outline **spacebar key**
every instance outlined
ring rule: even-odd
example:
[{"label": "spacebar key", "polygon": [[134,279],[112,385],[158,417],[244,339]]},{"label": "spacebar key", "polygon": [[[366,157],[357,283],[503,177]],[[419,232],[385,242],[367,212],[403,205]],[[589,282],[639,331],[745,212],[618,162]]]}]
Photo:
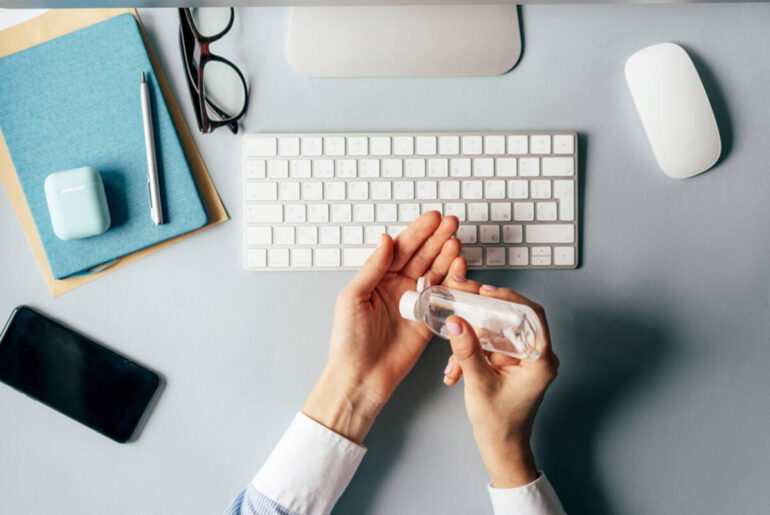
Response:
[{"label": "spacebar key", "polygon": [[570,224],[534,224],[526,226],[526,241],[529,243],[570,243],[574,242],[574,226]]}]

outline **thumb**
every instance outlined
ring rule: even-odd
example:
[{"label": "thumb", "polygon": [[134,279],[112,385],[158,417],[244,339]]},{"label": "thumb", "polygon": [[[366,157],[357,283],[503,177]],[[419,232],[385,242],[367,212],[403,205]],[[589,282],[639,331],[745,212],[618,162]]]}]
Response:
[{"label": "thumb", "polygon": [[379,245],[366,261],[350,282],[349,287],[350,292],[358,296],[368,296],[376,287],[390,267],[393,260],[394,252],[394,244],[392,238],[386,234],[383,234]]},{"label": "thumb", "polygon": [[483,383],[491,379],[493,371],[482,351],[480,343],[472,327],[463,318],[456,316],[452,316],[447,319],[447,329],[450,336],[450,342],[454,357],[462,369],[467,382]]}]

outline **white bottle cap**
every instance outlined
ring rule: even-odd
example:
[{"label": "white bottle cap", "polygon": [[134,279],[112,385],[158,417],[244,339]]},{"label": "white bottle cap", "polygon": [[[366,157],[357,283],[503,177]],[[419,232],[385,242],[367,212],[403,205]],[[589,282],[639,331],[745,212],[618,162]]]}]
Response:
[{"label": "white bottle cap", "polygon": [[402,296],[399,303],[399,310],[402,317],[408,320],[415,321],[419,321],[415,314],[415,310],[421,291],[430,286],[430,282],[424,277],[420,277],[417,282],[417,291],[412,290],[406,291]]}]

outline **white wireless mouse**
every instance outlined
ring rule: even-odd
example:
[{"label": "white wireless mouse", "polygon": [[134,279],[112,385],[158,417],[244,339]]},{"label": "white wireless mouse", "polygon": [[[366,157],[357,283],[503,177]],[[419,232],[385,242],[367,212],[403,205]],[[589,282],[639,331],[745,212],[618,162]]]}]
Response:
[{"label": "white wireless mouse", "polygon": [[636,108],[658,164],[663,172],[673,178],[687,178],[707,170],[715,164],[721,153],[721,142],[715,118],[705,90],[693,63],[684,48],[672,43],[662,43],[645,48],[633,54],[626,62],[625,75]]}]

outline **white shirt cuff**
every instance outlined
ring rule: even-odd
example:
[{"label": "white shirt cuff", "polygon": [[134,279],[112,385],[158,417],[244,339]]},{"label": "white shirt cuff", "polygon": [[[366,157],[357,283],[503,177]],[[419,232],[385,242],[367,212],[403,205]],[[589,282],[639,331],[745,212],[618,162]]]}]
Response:
[{"label": "white shirt cuff", "polygon": [[367,449],[350,441],[299,412],[289,427],[251,483],[259,492],[283,506],[301,515],[325,515],[329,514],[355,473]]},{"label": "white shirt cuff", "polygon": [[520,515],[561,515],[566,514],[553,488],[541,470],[537,479],[530,483],[519,487],[507,489],[497,489],[488,484],[488,489],[495,515],[515,514]]}]

